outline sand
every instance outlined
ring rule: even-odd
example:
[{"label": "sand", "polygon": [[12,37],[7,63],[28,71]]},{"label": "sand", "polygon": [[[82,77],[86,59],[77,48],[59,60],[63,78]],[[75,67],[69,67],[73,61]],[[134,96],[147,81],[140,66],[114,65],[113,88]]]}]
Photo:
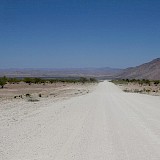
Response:
[{"label": "sand", "polygon": [[137,83],[135,83],[129,82],[131,83],[117,84],[118,87],[119,85],[119,89],[120,87],[123,91],[128,92],[135,93],[146,94],[154,96],[160,96],[160,84],[158,85],[154,85],[153,83],[150,85],[145,84],[141,85]]},{"label": "sand", "polygon": [[71,97],[67,99],[62,99],[57,101],[53,101],[52,98],[43,98],[45,99],[37,102],[29,102],[22,100],[9,102],[3,101],[0,108],[0,159],[5,160],[103,160],[160,160],[160,97],[133,93],[125,93],[112,83],[106,81],[98,84],[93,91],[87,94]]},{"label": "sand", "polygon": [[[9,83],[5,85],[4,89],[1,89],[0,87],[0,102],[5,101],[10,101],[12,102],[16,100],[16,102],[19,100],[26,100],[26,94],[29,94],[32,98],[40,100],[43,100],[43,98],[51,98],[55,100],[60,98],[60,100],[64,99],[65,97],[67,98],[79,95],[82,95],[90,92],[97,84],[95,83],[84,83],[86,84],[78,83],[63,83],[61,82],[53,83],[39,84],[32,84],[30,85],[26,83],[22,82],[21,82],[17,84],[9,84]],[[39,96],[40,94],[41,96],[41,97]]]}]

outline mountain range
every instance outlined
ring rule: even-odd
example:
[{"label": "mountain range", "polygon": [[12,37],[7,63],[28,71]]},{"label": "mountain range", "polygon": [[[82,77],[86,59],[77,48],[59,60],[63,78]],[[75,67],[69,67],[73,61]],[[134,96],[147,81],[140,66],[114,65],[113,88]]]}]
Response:
[{"label": "mountain range", "polygon": [[116,69],[107,67],[103,68],[70,68],[64,69],[66,68],[59,69],[43,68],[37,69],[33,68],[25,69],[0,69],[0,77],[4,76],[11,77],[38,77],[57,78],[68,77],[66,78],[73,77],[95,77],[99,79],[109,79],[113,77],[119,73],[119,72],[123,70],[119,69]]},{"label": "mountain range", "polygon": [[151,61],[135,67],[132,67],[122,70],[122,72],[118,73],[116,77],[117,78],[125,79],[126,78],[131,79],[135,78],[133,79],[145,79],[156,80],[160,80],[160,58],[156,58],[158,59],[155,59]]},{"label": "mountain range", "polygon": [[59,69],[43,68],[37,69],[33,68],[21,69],[0,69],[0,77],[4,76],[11,77],[38,77],[57,78],[68,77],[66,78],[73,77],[94,77],[100,79],[127,79],[125,78],[132,79],[145,79],[160,80],[160,58],[158,58],[151,61],[135,67],[132,67],[124,69],[117,69],[108,67],[100,68],[65,68]]}]

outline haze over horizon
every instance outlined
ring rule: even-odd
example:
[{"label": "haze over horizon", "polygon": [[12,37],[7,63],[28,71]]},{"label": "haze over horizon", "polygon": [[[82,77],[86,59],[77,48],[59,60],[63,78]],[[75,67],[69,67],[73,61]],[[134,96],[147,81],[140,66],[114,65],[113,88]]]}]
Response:
[{"label": "haze over horizon", "polygon": [[120,2],[119,0],[91,0],[66,0],[36,0],[32,1],[24,0],[0,0],[0,7],[0,68],[76,68],[99,67],[125,68],[127,67],[136,66],[154,59],[160,57],[160,48],[159,44],[160,30],[160,23],[159,19],[160,15],[160,1],[154,0],[153,1],[147,0],[137,0],[133,1],[129,0],[124,0]]}]

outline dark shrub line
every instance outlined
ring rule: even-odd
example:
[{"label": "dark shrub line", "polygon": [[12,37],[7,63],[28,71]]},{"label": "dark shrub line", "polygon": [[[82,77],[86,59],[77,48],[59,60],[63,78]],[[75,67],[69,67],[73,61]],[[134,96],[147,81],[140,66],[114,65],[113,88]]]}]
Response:
[{"label": "dark shrub line", "polygon": [[43,79],[39,78],[35,77],[37,78],[33,78],[27,77],[22,79],[12,78],[8,78],[4,76],[5,77],[0,78],[0,85],[2,89],[6,83],[7,85],[7,82],[11,84],[15,84],[16,83],[18,84],[20,82],[24,82],[30,85],[34,83],[35,84],[39,84],[52,83],[50,84],[59,82],[66,83],[84,83],[82,84],[87,83],[97,83],[98,81],[94,78],[89,78],[81,77],[78,79]]},{"label": "dark shrub line", "polygon": [[149,85],[150,87],[151,83],[154,83],[156,85],[160,84],[160,80],[155,80],[141,79],[119,79],[117,80],[112,80],[111,82],[115,83],[116,84],[121,84],[134,83],[138,83],[140,85],[144,85],[142,84]]}]

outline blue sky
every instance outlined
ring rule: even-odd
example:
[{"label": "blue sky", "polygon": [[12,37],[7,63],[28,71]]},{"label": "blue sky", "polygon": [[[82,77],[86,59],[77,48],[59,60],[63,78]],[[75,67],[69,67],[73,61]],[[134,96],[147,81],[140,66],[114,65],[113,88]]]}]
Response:
[{"label": "blue sky", "polygon": [[106,67],[123,68],[131,66],[135,66],[158,57],[160,57],[160,0],[0,0],[0,68],[66,68],[101,67]]}]

